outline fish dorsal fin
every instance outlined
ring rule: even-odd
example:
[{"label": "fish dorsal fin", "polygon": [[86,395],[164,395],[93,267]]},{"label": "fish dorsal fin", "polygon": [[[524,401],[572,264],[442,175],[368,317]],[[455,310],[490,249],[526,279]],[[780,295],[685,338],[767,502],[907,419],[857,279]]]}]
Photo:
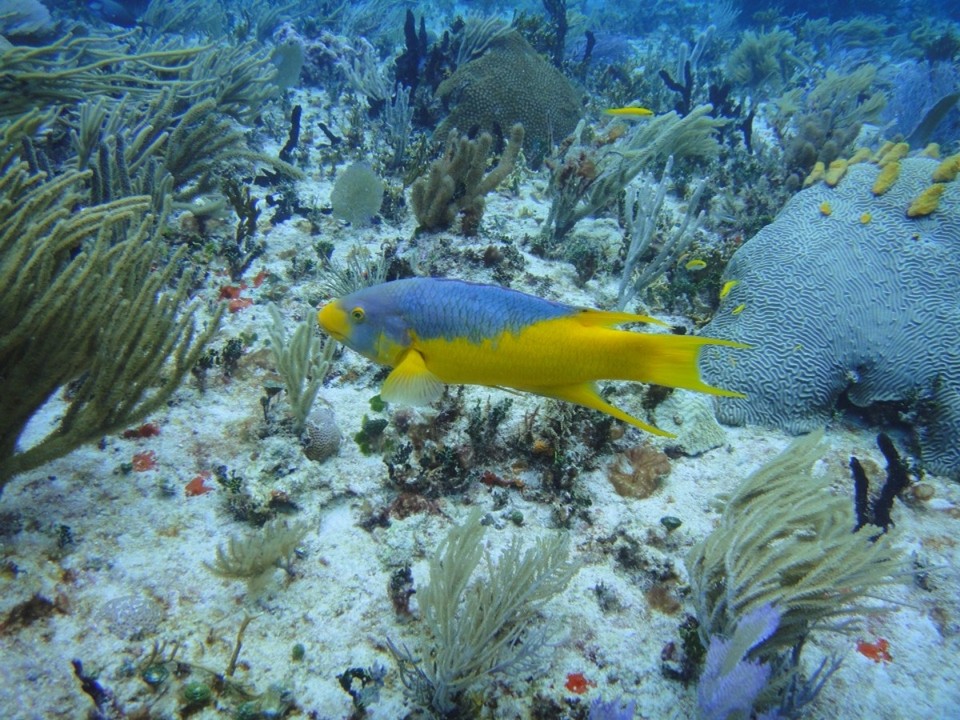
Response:
[{"label": "fish dorsal fin", "polygon": [[574,316],[583,326],[598,327],[610,327],[627,323],[646,323],[669,327],[669,325],[652,317],[617,311],[607,311],[583,308]]},{"label": "fish dorsal fin", "polygon": [[438,399],[443,394],[444,384],[426,366],[422,355],[414,350],[409,350],[400,363],[389,375],[385,381],[380,394],[382,399],[387,402],[410,405],[428,405]]}]

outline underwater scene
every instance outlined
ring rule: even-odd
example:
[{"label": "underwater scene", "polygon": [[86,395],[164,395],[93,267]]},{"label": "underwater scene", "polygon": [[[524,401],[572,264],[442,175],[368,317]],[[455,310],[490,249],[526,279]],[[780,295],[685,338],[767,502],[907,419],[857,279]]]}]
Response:
[{"label": "underwater scene", "polygon": [[946,2],[483,0],[0,0],[0,719],[271,720],[711,720],[960,718],[960,3]]}]

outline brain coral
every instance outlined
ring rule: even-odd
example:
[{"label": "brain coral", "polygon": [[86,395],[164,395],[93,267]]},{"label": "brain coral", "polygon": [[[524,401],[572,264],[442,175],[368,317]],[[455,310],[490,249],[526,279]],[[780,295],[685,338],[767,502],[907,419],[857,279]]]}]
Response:
[{"label": "brain coral", "polygon": [[522,36],[514,31],[494,39],[483,55],[462,65],[438,87],[437,95],[450,112],[437,128],[435,137],[445,141],[452,128],[470,135],[486,130],[496,137],[504,138],[515,123],[521,123],[525,129],[524,152],[532,166],[538,166],[553,143],[560,141],[574,129],[581,115],[581,96],[561,73],[537,54]]},{"label": "brain coral", "polygon": [[756,346],[733,356],[706,348],[702,371],[709,383],[748,392],[748,399],[719,398],[717,408],[720,419],[731,424],[758,423],[800,433],[827,422],[842,394],[862,408],[879,401],[896,401],[908,407],[923,462],[929,470],[960,478],[960,182],[945,183],[938,208],[926,217],[908,218],[906,210],[930,185],[937,161],[922,156],[902,159],[899,177],[886,193],[876,197],[870,190],[881,169],[871,163],[853,165],[834,189],[820,183],[793,196],[775,220],[735,252],[724,278],[738,281],[704,331],[706,335],[740,340]]}]

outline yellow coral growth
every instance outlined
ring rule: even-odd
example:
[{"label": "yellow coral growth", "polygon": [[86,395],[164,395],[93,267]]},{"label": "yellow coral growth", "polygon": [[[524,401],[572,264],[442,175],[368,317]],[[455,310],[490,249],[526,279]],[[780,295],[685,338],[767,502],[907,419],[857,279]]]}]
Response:
[{"label": "yellow coral growth", "polygon": [[835,187],[840,181],[846,173],[848,166],[848,160],[840,158],[831,162],[824,177],[824,182],[830,187]]},{"label": "yellow coral growth", "polygon": [[893,162],[897,162],[908,154],[910,149],[909,144],[905,142],[902,142],[895,145],[888,150],[878,162],[880,167],[884,167]]},{"label": "yellow coral growth", "polygon": [[920,154],[921,156],[936,159],[940,159],[940,144],[932,142],[927,144],[927,145],[924,149]]},{"label": "yellow coral growth", "polygon": [[821,161],[817,161],[808,176],[804,180],[802,186],[803,188],[807,188],[822,178],[825,173],[825,164]]},{"label": "yellow coral growth", "polygon": [[848,161],[848,166],[851,165],[857,164],[871,160],[873,153],[868,147],[860,147]]},{"label": "yellow coral growth", "polygon": [[954,180],[960,171],[960,153],[948,157],[941,162],[933,172],[932,179],[935,182],[949,182]]},{"label": "yellow coral growth", "polygon": [[873,159],[875,162],[880,163],[885,155],[896,145],[891,141],[886,141],[878,150]]},{"label": "yellow coral growth", "polygon": [[922,192],[911,204],[907,211],[907,216],[912,218],[917,217],[921,217],[929,215],[936,210],[939,204],[940,198],[946,186],[941,183],[935,183]]},{"label": "yellow coral growth", "polygon": [[871,189],[872,194],[879,196],[887,192],[893,185],[899,176],[900,166],[900,162],[893,162],[884,166],[878,175]]}]

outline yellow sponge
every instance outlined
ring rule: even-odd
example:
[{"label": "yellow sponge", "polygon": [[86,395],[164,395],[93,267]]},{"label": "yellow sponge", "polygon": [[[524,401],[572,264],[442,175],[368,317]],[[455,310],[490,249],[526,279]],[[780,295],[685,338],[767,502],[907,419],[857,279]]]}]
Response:
[{"label": "yellow sponge", "polygon": [[913,200],[907,211],[907,216],[912,218],[917,217],[921,217],[929,215],[935,211],[939,204],[940,198],[946,186],[941,183],[935,183],[922,192],[917,198]]},{"label": "yellow sponge", "polygon": [[944,159],[935,169],[932,176],[933,182],[946,182],[953,181],[957,176],[960,171],[960,152]]},{"label": "yellow sponge", "polygon": [[885,165],[881,170],[873,184],[871,191],[873,194],[878,196],[884,194],[891,188],[898,177],[900,172],[900,163],[897,161]]},{"label": "yellow sponge", "polygon": [[835,187],[840,181],[846,173],[848,166],[848,160],[840,158],[831,162],[824,177],[824,182],[830,187]]},{"label": "yellow sponge", "polygon": [[811,171],[802,183],[802,188],[807,188],[822,178],[825,173],[825,164],[821,161],[817,161]]},{"label": "yellow sponge", "polygon": [[905,142],[900,142],[891,147],[878,162],[880,167],[884,167],[890,163],[897,162],[908,154],[910,149],[909,144]]}]

